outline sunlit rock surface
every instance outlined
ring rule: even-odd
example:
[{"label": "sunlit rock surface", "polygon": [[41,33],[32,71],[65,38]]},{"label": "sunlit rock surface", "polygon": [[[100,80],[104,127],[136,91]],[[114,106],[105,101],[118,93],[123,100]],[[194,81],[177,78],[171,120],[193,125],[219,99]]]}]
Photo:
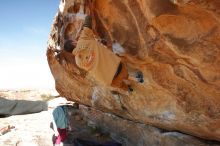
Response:
[{"label": "sunlit rock surface", "polygon": [[[47,52],[48,62],[56,83],[56,89],[61,95],[88,106],[91,106],[104,112],[108,112],[132,121],[150,125],[172,131],[179,131],[202,138],[220,141],[220,0],[125,0],[61,0],[58,12],[53,23],[48,43],[48,48]],[[115,51],[126,61],[129,68],[129,74],[133,75],[135,71],[140,70],[143,72],[145,82],[141,84],[134,81],[131,83],[134,90],[130,95],[114,88],[102,87],[82,70],[76,67],[74,59],[72,55],[62,51],[58,56],[54,49],[58,49],[62,50],[65,40],[70,39],[74,39],[83,22],[81,13],[89,13],[89,8],[93,19],[93,29],[96,35],[107,40],[109,46],[115,41],[122,46],[124,50]],[[113,96],[110,90],[118,90],[120,94],[119,96]]]}]

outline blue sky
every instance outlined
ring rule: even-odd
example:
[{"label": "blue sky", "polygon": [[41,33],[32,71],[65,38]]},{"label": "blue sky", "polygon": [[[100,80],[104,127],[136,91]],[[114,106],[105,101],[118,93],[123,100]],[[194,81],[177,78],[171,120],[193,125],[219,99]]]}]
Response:
[{"label": "blue sky", "polygon": [[[59,4],[60,0],[1,0],[0,9],[0,68],[0,89],[3,88],[45,88],[53,86],[53,80],[47,65],[46,56],[46,45],[53,19],[58,9]],[[45,83],[45,80],[49,82],[50,83]],[[36,78],[39,80],[36,83]],[[43,81],[43,83],[39,82]]]}]

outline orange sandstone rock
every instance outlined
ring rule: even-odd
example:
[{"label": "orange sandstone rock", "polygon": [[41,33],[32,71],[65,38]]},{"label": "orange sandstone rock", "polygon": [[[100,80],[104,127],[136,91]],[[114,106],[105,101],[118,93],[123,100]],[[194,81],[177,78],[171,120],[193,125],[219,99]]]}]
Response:
[{"label": "orange sandstone rock", "polygon": [[[220,19],[219,15],[220,5],[218,0],[180,0],[176,1],[162,0],[63,0],[60,5],[60,9],[55,18],[48,43],[48,48],[47,52],[48,62],[56,83],[56,88],[59,93],[69,99],[134,121],[151,125],[169,130],[179,131],[203,138],[207,139],[220,141],[220,33]],[[57,55],[54,48],[62,50],[65,40],[70,39],[74,39],[83,22],[80,18],[81,13],[90,13],[93,18],[93,31],[101,38],[106,39],[109,45],[115,40],[123,46],[124,50],[120,55],[127,63],[131,75],[137,70],[141,70],[144,74],[145,83],[141,84],[132,81],[134,92],[128,95],[120,91],[120,96],[113,96],[110,91],[118,89],[101,86],[85,72],[76,66],[71,54],[62,53],[62,55]]]}]

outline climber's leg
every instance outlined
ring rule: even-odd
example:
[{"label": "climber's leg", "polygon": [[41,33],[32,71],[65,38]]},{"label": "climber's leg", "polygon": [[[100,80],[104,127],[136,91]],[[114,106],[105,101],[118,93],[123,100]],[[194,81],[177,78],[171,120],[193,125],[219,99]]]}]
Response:
[{"label": "climber's leg", "polygon": [[129,77],[125,63],[121,62],[121,66],[120,64],[119,69],[120,71],[117,73],[112,82],[112,86],[115,87],[122,89],[126,91],[131,91],[128,84],[126,84],[125,80],[128,80],[128,75]]}]

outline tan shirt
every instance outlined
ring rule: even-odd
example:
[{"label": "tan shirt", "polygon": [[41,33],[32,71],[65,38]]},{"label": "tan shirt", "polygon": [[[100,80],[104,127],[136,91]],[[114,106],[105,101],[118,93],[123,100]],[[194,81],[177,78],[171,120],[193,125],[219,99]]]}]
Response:
[{"label": "tan shirt", "polygon": [[105,85],[110,86],[120,63],[121,59],[117,56],[105,46],[100,43],[97,41],[95,39],[93,32],[90,28],[84,27],[84,28],[80,36],[77,46],[73,51],[74,56],[75,54],[76,63],[79,67],[89,72],[89,74],[102,84]]}]

